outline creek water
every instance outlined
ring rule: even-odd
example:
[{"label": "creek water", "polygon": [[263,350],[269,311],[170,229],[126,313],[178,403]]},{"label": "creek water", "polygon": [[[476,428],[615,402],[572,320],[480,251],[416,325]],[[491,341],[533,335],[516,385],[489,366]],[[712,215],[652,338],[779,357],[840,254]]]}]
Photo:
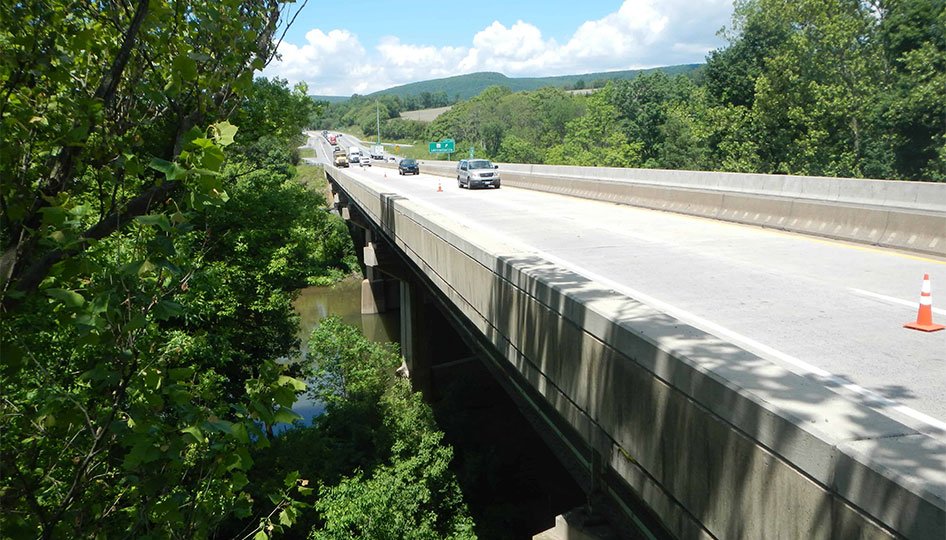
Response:
[{"label": "creek water", "polygon": [[[380,342],[399,342],[399,315],[397,311],[382,314],[366,315],[361,314],[361,276],[354,275],[332,286],[313,286],[301,290],[293,305],[300,317],[300,326],[299,337],[303,354],[307,353],[309,336],[322,319],[332,316],[339,316],[345,324],[358,327],[364,336],[373,341]],[[293,407],[294,411],[302,416],[306,424],[324,411],[324,405],[303,395]]]}]

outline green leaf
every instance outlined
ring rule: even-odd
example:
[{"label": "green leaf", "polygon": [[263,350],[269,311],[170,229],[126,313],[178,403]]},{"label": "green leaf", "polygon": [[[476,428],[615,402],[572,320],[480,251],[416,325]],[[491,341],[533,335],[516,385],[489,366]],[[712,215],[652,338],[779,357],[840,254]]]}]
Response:
[{"label": "green leaf", "polygon": [[239,443],[246,444],[250,442],[250,438],[245,425],[241,423],[234,423],[231,428],[231,434]]},{"label": "green leaf", "polygon": [[138,313],[132,317],[123,329],[126,334],[129,334],[140,329],[145,327],[148,322],[147,318],[144,314]]},{"label": "green leaf", "polygon": [[159,389],[161,385],[162,378],[159,370],[149,369],[144,375],[145,386],[150,388]]},{"label": "green leaf", "polygon": [[168,371],[169,375],[172,381],[179,381],[191,378],[196,370],[192,367],[186,367],[184,368],[173,368]]},{"label": "green leaf", "polygon": [[292,377],[286,376],[279,376],[278,381],[278,385],[291,385],[295,391],[304,391],[307,387],[306,383],[298,379]]},{"label": "green leaf", "polygon": [[257,532],[253,539],[254,540],[268,540],[269,536],[263,530],[259,530],[261,531]]},{"label": "green leaf", "polygon": [[137,434],[133,436],[136,441],[133,445],[130,451],[125,457],[123,464],[125,469],[135,469],[138,465],[152,462],[160,457],[160,452],[154,445],[154,441],[146,434]]},{"label": "green leaf", "polygon": [[153,158],[149,164],[149,167],[160,172],[164,173],[167,180],[172,181],[181,178],[187,174],[187,170],[175,163],[158,158]]},{"label": "green leaf", "polygon": [[191,81],[196,79],[198,74],[196,61],[187,54],[183,54],[175,57],[172,63],[172,68],[181,79],[185,81]]},{"label": "green leaf", "polygon": [[286,507],[279,515],[278,520],[280,524],[286,526],[286,527],[291,526],[294,521],[296,512],[292,507]]},{"label": "green leaf", "polygon": [[139,267],[137,273],[138,277],[148,276],[156,267],[155,265],[148,260],[144,260]]},{"label": "green leaf", "polygon": [[287,386],[283,386],[276,389],[273,396],[274,402],[282,407],[291,407],[296,401],[296,392]]},{"label": "green leaf", "polygon": [[79,308],[85,304],[85,298],[80,294],[74,291],[58,288],[51,288],[46,290],[46,294],[50,297],[58,301],[71,308]]},{"label": "green leaf", "polygon": [[245,447],[239,447],[235,452],[231,461],[228,467],[228,470],[238,469],[240,470],[247,471],[251,469],[254,463],[249,453]]},{"label": "green leaf", "polygon": [[158,226],[162,231],[167,232],[171,229],[170,219],[164,214],[152,214],[150,215],[137,216],[136,220],[141,224],[151,226]]},{"label": "green leaf", "polygon": [[203,434],[199,427],[195,426],[191,426],[181,430],[182,433],[188,434],[192,436],[199,444],[207,441]]},{"label": "green leaf", "polygon": [[214,132],[214,137],[221,146],[228,146],[234,142],[234,138],[238,130],[238,127],[231,124],[227,121],[213,124]]},{"label": "green leaf", "polygon": [[295,412],[289,408],[281,408],[276,411],[274,417],[273,424],[280,423],[285,423],[290,424],[298,420],[302,420],[302,416]]},{"label": "green leaf", "polygon": [[156,304],[153,309],[154,316],[159,320],[167,320],[172,318],[181,316],[184,311],[183,307],[178,303],[170,300],[162,300]]},{"label": "green leaf", "polygon": [[202,167],[211,171],[218,171],[225,160],[225,156],[223,151],[220,147],[214,146],[203,149],[203,154],[200,163]]},{"label": "green leaf", "polygon": [[222,180],[218,174],[213,171],[202,169],[194,169],[193,173],[198,174],[198,185],[202,193],[211,194],[215,192],[219,192],[222,188]]},{"label": "green leaf", "polygon": [[234,490],[240,490],[244,487],[250,483],[245,473],[238,471],[233,474],[231,482]]},{"label": "green leaf", "polygon": [[67,210],[60,206],[52,206],[41,208],[39,211],[43,217],[42,224],[58,228],[63,226],[68,215]]}]

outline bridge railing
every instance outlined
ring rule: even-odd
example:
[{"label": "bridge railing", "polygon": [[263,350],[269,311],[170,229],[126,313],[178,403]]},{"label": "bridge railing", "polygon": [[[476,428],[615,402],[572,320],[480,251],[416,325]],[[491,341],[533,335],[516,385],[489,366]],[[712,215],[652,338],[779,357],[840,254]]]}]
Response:
[{"label": "bridge railing", "polygon": [[[517,164],[499,164],[504,185],[693,215],[924,253],[946,256],[946,183],[691,171]],[[423,171],[454,177],[456,162],[421,161]]]}]

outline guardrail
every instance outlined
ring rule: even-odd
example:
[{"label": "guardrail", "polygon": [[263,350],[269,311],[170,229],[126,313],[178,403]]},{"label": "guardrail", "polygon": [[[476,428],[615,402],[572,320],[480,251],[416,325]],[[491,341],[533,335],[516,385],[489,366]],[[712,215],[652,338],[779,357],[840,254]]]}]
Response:
[{"label": "guardrail", "polygon": [[[922,253],[946,256],[946,183],[937,183],[757,174],[516,164],[500,164],[503,184],[510,186],[761,226]],[[424,172],[455,176],[456,162],[421,161]]]}]

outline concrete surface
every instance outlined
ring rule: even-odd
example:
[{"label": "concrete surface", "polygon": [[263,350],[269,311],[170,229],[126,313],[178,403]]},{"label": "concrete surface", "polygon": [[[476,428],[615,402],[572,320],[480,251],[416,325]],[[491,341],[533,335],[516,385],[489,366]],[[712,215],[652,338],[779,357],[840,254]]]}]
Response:
[{"label": "concrete surface", "polygon": [[605,523],[600,523],[592,517],[590,519],[584,508],[577,508],[563,515],[556,516],[554,527],[533,536],[533,540],[617,540],[616,533]]}]

